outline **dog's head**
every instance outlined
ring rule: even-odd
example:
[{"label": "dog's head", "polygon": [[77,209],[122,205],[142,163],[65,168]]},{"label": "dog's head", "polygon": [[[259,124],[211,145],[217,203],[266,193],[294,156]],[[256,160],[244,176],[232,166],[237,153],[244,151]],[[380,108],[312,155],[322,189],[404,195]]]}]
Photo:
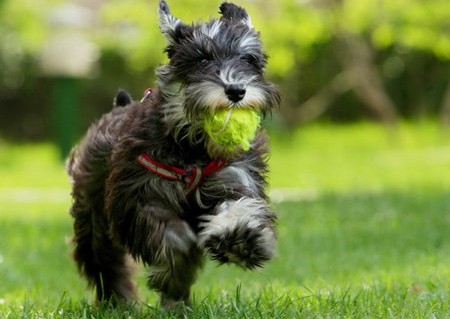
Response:
[{"label": "dog's head", "polygon": [[168,42],[166,50],[170,62],[158,69],[159,82],[163,96],[166,100],[166,118],[175,129],[179,131],[183,126],[189,125],[193,127],[189,135],[198,137],[200,129],[198,124],[204,114],[223,108],[250,108],[265,114],[280,101],[279,93],[273,85],[265,80],[263,72],[268,58],[263,51],[259,35],[252,25],[251,19],[244,9],[231,3],[223,3],[220,7],[221,18],[212,20],[206,23],[186,24],[172,15],[166,2],[162,0],[159,6],[159,22],[160,28]]}]

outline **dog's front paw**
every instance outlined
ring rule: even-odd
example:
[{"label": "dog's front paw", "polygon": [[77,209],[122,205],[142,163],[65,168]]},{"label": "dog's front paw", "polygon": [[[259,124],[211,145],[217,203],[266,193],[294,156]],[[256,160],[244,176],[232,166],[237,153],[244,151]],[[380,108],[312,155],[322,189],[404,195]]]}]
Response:
[{"label": "dog's front paw", "polygon": [[259,200],[247,198],[243,198],[237,201],[228,201],[221,204],[216,210],[216,214],[212,215],[202,216],[205,221],[202,225],[203,228],[199,235],[199,241],[203,248],[211,254],[212,258],[217,260],[222,263],[232,262],[244,268],[252,268],[259,267],[274,255],[275,243],[274,221],[275,217],[263,200]]},{"label": "dog's front paw", "polygon": [[205,247],[212,257],[214,259],[221,263],[225,263],[229,262],[234,263],[242,267],[251,269],[262,266],[264,262],[268,261],[274,255],[274,245],[275,237],[272,229],[268,228],[253,229],[246,226],[243,226],[226,232],[225,234],[211,236],[205,243]]}]

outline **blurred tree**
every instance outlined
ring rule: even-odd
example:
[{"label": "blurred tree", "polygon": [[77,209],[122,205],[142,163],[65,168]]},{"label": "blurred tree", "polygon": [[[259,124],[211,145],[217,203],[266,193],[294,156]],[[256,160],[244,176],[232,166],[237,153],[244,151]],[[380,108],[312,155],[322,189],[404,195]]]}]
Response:
[{"label": "blurred tree", "polygon": [[[279,83],[283,94],[283,105],[280,112],[283,123],[289,127],[320,117],[336,120],[352,120],[370,117],[392,124],[399,116],[408,117],[439,114],[444,122],[450,122],[450,1],[446,0],[251,0],[234,0],[248,10],[271,58],[267,72],[274,82]],[[82,122],[84,126],[110,106],[113,93],[119,87],[131,90],[137,97],[154,80],[153,69],[166,58],[162,52],[165,43],[157,27],[157,1],[141,0],[72,0],[92,10],[95,18],[94,28],[86,30],[88,36],[101,47],[100,65],[94,79],[82,83],[85,118]],[[47,82],[42,80],[36,63],[51,30],[46,22],[49,10],[65,0],[0,0],[0,117],[5,114],[24,123],[19,134],[28,135],[27,126],[37,127],[32,132],[41,131],[40,136],[46,136],[45,119],[49,117],[45,105],[49,103]],[[211,17],[216,17],[220,1],[168,0],[174,14],[189,23],[198,19],[207,20]],[[29,103],[29,99],[39,102],[39,108]],[[1,123],[1,127],[10,127],[9,123]],[[28,116],[40,112],[40,116]]]},{"label": "blurred tree", "polygon": [[[309,97],[303,95],[301,99],[291,97],[292,93],[305,84],[297,79],[292,86],[284,82],[285,95],[289,97],[281,110],[288,123],[295,125],[299,122],[308,121],[326,112],[340,95],[352,90],[377,117],[388,124],[396,121],[398,110],[385,87],[387,80],[382,73],[384,66],[389,76],[398,77],[404,68],[414,68],[414,64],[406,66],[402,58],[406,53],[414,55],[423,50],[435,56],[436,63],[440,63],[449,71],[450,51],[450,2],[445,0],[420,1],[416,0],[391,1],[373,0],[360,0],[286,1],[281,3],[287,12],[279,15],[292,17],[283,20],[280,30],[289,30],[286,37],[277,38],[278,46],[295,48],[304,54],[297,54],[297,70],[278,68],[276,74],[292,80],[292,73],[297,74],[302,65],[318,64],[314,56],[322,50],[325,41],[333,45],[325,58],[337,58],[335,67],[330,68],[326,78],[331,79],[325,83],[320,80]],[[390,56],[387,61],[377,61],[377,54],[391,50],[395,59]],[[313,30],[305,35],[291,29]],[[285,54],[284,58],[280,56],[274,59],[280,61],[292,58]],[[270,52],[277,54],[286,50],[282,48]],[[448,74],[438,81],[448,81]],[[273,27],[265,25],[269,34]],[[317,27],[316,20],[320,21],[321,28]],[[420,93],[426,88],[416,88]],[[304,82],[311,79],[304,77]],[[277,21],[271,19],[269,24]],[[411,76],[418,77],[419,73]],[[411,107],[406,104],[403,108]]]},{"label": "blurred tree", "polygon": [[[22,85],[24,81],[23,73],[23,68],[27,54],[37,54],[42,45],[45,40],[46,30],[42,17],[39,11],[40,6],[31,0],[20,0],[18,1],[4,0],[0,2],[0,92],[2,95],[11,93]],[[48,5],[47,1],[43,1],[43,6]]]}]

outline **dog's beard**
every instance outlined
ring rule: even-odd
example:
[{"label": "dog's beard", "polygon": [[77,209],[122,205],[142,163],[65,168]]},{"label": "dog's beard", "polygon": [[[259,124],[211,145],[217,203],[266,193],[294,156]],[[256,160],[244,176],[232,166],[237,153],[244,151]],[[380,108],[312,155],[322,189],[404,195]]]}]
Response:
[{"label": "dog's beard", "polygon": [[230,109],[234,108],[247,109],[251,109],[261,113],[265,113],[269,107],[268,97],[264,89],[250,82],[245,84],[246,93],[240,101],[236,102],[231,101],[227,96],[223,85],[209,80],[186,85],[176,84],[172,84],[168,87],[165,87],[164,94],[166,97],[166,102],[163,109],[164,115],[164,119],[170,131],[177,140],[187,139],[192,144],[204,143],[209,155],[214,158],[221,158],[226,159],[235,156],[243,151],[238,148],[231,150],[226,148],[210,139],[204,130],[204,118],[209,115],[220,109]]},{"label": "dog's beard", "polygon": [[219,144],[207,135],[203,129],[204,117],[209,116],[219,110],[224,109],[231,109],[235,108],[244,109],[250,109],[261,113],[266,103],[266,97],[263,91],[256,86],[249,84],[245,86],[246,92],[242,99],[236,102],[231,101],[227,96],[222,85],[211,81],[204,81],[186,87],[185,92],[186,99],[184,109],[187,118],[191,125],[193,136],[203,136],[203,140],[208,153],[212,157],[225,159],[233,157],[242,152],[242,148],[238,146],[234,149],[230,149]]}]

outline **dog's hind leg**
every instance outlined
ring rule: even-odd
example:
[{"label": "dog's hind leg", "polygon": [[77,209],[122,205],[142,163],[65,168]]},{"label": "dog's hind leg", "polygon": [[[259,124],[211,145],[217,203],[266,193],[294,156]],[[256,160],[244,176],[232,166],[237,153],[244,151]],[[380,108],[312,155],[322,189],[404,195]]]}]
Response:
[{"label": "dog's hind leg", "polygon": [[[115,128],[119,123],[125,108],[115,108],[112,112],[105,115],[94,125],[90,128],[84,139],[72,151],[67,161],[67,170],[73,181],[73,187],[72,194],[74,201],[71,211],[74,221],[74,231],[75,235],[73,241],[75,246],[73,256],[81,273],[87,278],[89,285],[96,288],[97,300],[127,301],[133,298],[135,289],[131,277],[132,272],[130,259],[124,248],[114,243],[109,235],[109,224],[104,208],[105,181],[109,173],[109,167],[108,163],[112,148],[116,140],[114,132]],[[127,98],[120,102],[120,106],[127,101]]]},{"label": "dog's hind leg", "polygon": [[135,286],[131,278],[132,274],[132,262],[130,257],[126,254],[125,250],[112,242],[108,235],[107,228],[107,224],[103,216],[97,216],[90,210],[83,210],[76,201],[72,209],[72,214],[75,218],[74,227],[74,231],[75,235],[74,240],[75,247],[73,255],[76,262],[81,273],[87,278],[89,285],[95,287],[97,301],[126,302],[133,301],[135,294]]}]

